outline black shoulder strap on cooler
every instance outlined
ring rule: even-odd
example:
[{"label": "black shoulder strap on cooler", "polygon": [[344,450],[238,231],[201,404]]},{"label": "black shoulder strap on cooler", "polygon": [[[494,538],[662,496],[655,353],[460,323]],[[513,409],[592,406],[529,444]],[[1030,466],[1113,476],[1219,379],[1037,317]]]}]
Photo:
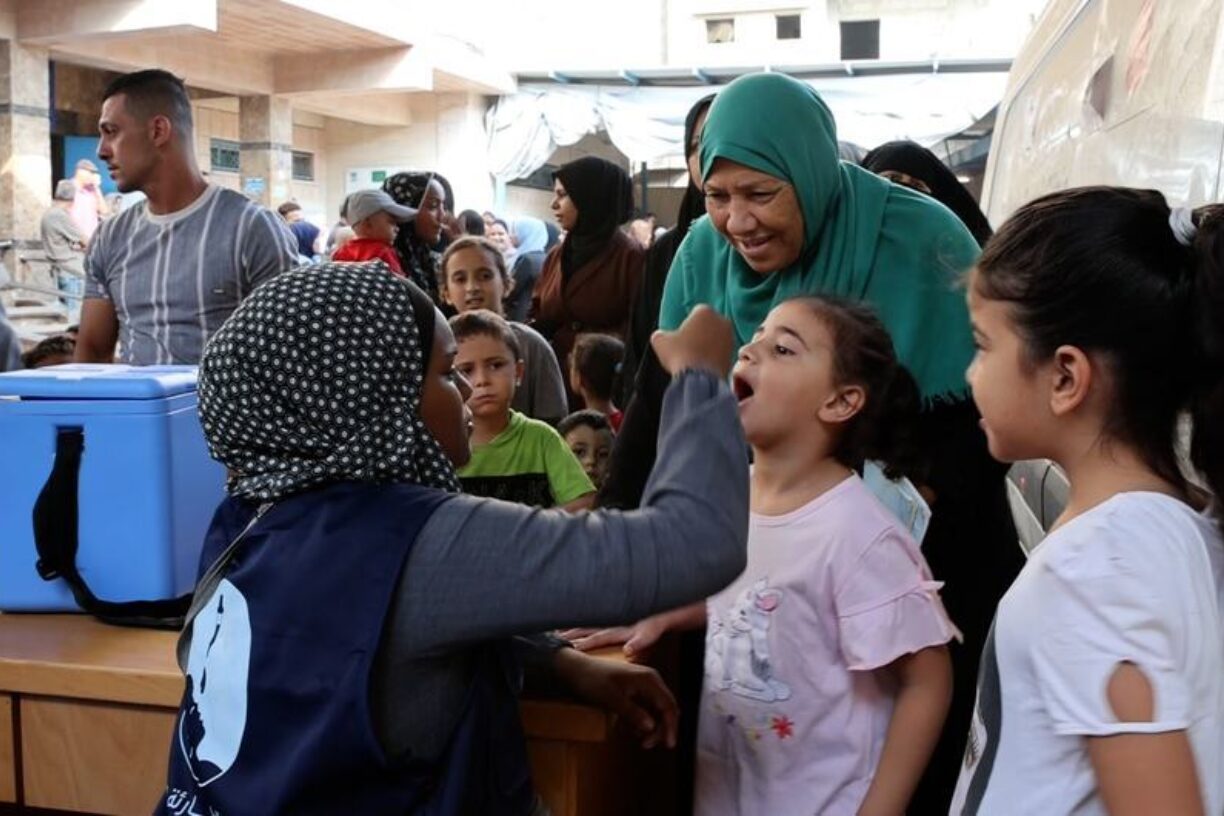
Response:
[{"label": "black shoulder strap on cooler", "polygon": [[78,488],[81,457],[84,445],[82,428],[77,427],[58,428],[53,469],[34,506],[33,517],[34,538],[39,558],[36,565],[39,576],[48,581],[61,578],[67,582],[78,605],[85,611],[110,624],[139,627],[180,629],[192,598],[191,593],[172,599],[149,601],[112,602],[97,598],[77,569],[76,559],[78,548]]}]

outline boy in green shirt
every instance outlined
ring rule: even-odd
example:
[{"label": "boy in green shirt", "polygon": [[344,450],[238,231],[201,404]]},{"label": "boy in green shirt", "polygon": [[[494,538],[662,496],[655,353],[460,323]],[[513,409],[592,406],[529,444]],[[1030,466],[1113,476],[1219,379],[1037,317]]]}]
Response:
[{"label": "boy in green shirt", "polygon": [[466,493],[543,507],[560,507],[568,511],[587,509],[593,504],[596,489],[560,435],[548,424],[529,418],[511,409],[515,391],[523,376],[524,365],[517,337],[504,319],[488,310],[473,310],[452,318],[451,325],[458,347],[454,368],[469,381],[473,393],[467,403],[473,416],[472,459],[457,472]]}]

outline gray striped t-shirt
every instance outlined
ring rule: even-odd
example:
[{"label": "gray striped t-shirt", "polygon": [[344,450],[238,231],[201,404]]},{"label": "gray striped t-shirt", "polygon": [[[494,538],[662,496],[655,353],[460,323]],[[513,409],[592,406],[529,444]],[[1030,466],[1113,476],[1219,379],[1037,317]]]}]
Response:
[{"label": "gray striped t-shirt", "polygon": [[197,200],[181,211],[164,215],[149,214],[145,201],[104,222],[93,238],[86,259],[86,298],[105,298],[113,303],[119,323],[120,360],[132,365],[197,364],[207,341],[251,291],[265,280],[298,264],[295,239],[281,219],[274,213],[234,191],[211,184]]}]

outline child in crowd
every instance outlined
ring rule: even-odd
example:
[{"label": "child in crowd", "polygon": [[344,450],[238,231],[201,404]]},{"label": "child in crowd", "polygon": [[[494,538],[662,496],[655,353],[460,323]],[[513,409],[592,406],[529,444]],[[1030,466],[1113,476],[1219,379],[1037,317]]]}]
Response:
[{"label": "child in crowd", "polygon": [[624,413],[614,405],[613,399],[624,356],[624,344],[614,337],[602,334],[587,334],[578,336],[571,353],[570,386],[573,392],[582,398],[586,407],[606,415],[614,431],[619,432]]},{"label": "child in crowd", "polygon": [[[504,255],[489,240],[476,236],[469,236],[457,240],[449,246],[440,263],[440,290],[443,301],[461,313],[484,308],[504,318],[504,302],[513,286]],[[522,323],[510,321],[509,325],[516,338],[524,365],[523,381],[515,390],[513,409],[531,418],[554,425],[567,413],[567,401],[560,367],[550,344],[536,331]]]},{"label": "child in crowd", "polygon": [[512,409],[513,396],[525,370],[516,336],[505,319],[488,310],[474,310],[457,316],[449,322],[459,348],[454,367],[468,382],[473,392],[467,403],[472,415],[472,459],[457,472],[466,493],[542,507],[561,507],[571,512],[592,507],[595,488],[560,435],[548,424],[527,417]]},{"label": "child in crowd", "polygon": [[799,298],[777,305],[740,355],[732,376],[742,423],[753,452],[748,568],[735,582],[707,602],[646,619],[633,627],[596,633],[571,632],[581,649],[623,641],[630,659],[640,659],[666,630],[707,627],[705,669],[698,728],[696,814],[818,813],[827,816],[904,813],[941,731],[951,694],[951,667],[945,644],[958,634],[944,610],[919,546],[854,472],[868,459],[882,462],[891,476],[917,472],[920,463],[910,435],[920,406],[916,383],[899,363],[886,328],[866,306],[819,298]]},{"label": "child in crowd", "polygon": [[614,439],[614,433],[607,417],[597,411],[587,409],[573,413],[560,422],[557,429],[597,489],[602,487],[606,474]]},{"label": "child in crowd", "polygon": [[60,334],[44,339],[22,355],[23,366],[28,369],[40,368],[72,363],[75,347],[75,338],[67,334]]},{"label": "child in crowd", "polygon": [[1180,418],[1188,413],[1193,423],[1189,458],[1217,498],[1224,492],[1224,209],[1171,210],[1159,192],[1099,187],[1063,191],[1021,207],[989,242],[968,282],[968,300],[978,352],[967,374],[992,455],[1003,461],[1050,458],[1065,470],[1070,486],[1066,509],[1001,601],[982,659],[978,705],[952,812],[959,814],[1218,814],[1224,812],[1224,547],[1217,519],[1203,514],[1202,494],[1186,480],[1177,451]]},{"label": "child in crowd", "polygon": [[508,226],[506,222],[500,219],[495,219],[492,224],[486,228],[485,235],[489,240],[503,255],[507,255],[511,254],[514,248],[512,243]]},{"label": "child in crowd", "polygon": [[400,224],[416,218],[416,210],[397,204],[385,191],[372,189],[355,192],[346,200],[346,212],[354,237],[336,245],[331,258],[332,262],[360,262],[381,259],[397,276],[406,277],[393,244]]}]

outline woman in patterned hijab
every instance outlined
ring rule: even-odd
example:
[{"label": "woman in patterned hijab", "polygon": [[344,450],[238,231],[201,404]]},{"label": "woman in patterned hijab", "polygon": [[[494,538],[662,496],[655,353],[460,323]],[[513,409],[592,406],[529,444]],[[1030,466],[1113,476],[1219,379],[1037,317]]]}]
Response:
[{"label": "woman in patterned hijab", "polygon": [[453,197],[449,183],[441,175],[431,172],[400,172],[386,179],[382,187],[397,203],[417,209],[417,217],[397,233],[395,247],[400,257],[402,266],[410,280],[431,296],[435,303],[439,302],[437,278],[437,249],[442,239],[443,229],[448,213],[453,212]]},{"label": "woman in patterned hijab", "polygon": [[[266,283],[236,311],[206,347],[199,375],[200,417],[212,455],[230,470],[229,492],[235,497],[267,502],[320,485],[339,481],[406,482],[457,490],[452,461],[462,464],[468,456],[463,398],[448,372],[433,371],[447,360],[430,361],[438,315],[433,303],[418,289],[394,278],[381,262],[361,264],[322,264],[286,272]],[[449,421],[429,422],[439,405],[452,409]]]},{"label": "woman in patterned hijab", "polygon": [[726,384],[731,328],[707,311],[662,344],[658,357],[678,373],[661,434],[660,461],[671,463],[642,514],[548,514],[491,499],[455,495],[454,467],[469,458],[470,388],[454,368],[455,338],[425,294],[377,261],[363,264],[320,264],[284,273],[259,286],[207,344],[199,374],[200,417],[211,453],[230,470],[229,497],[219,505],[203,545],[203,571],[178,649],[185,689],[170,755],[168,783],[159,813],[176,813],[190,799],[203,811],[236,812],[258,800],[261,813],[489,813],[530,816],[538,812],[516,697],[524,657],[585,701],[610,709],[638,731],[648,746],[675,739],[675,704],[657,672],[582,655],[550,637],[515,635],[642,617],[704,598],[743,569],[748,483],[735,405]]}]

